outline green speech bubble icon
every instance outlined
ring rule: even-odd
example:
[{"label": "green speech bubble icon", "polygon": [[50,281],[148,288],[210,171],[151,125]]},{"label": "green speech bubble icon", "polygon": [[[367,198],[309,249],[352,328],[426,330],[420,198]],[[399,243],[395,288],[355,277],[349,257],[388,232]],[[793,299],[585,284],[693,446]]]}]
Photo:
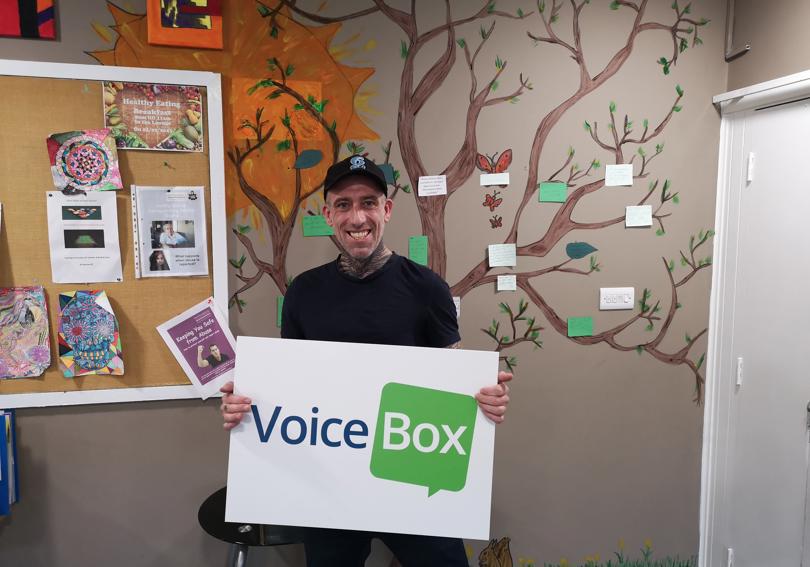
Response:
[{"label": "green speech bubble icon", "polygon": [[370,466],[372,475],[379,478],[428,487],[428,497],[441,490],[461,491],[466,483],[471,448],[477,411],[477,403],[472,396],[391,382],[383,387],[379,409]]}]

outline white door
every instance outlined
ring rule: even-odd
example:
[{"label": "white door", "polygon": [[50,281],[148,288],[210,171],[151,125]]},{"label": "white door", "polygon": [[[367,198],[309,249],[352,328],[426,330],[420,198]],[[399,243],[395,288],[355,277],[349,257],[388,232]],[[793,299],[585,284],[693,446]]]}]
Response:
[{"label": "white door", "polygon": [[[720,282],[726,292],[715,295],[723,298],[723,317],[714,320],[722,345],[715,365],[718,396],[723,400],[720,414],[716,493],[716,506],[713,553],[703,557],[703,566],[766,567],[810,567],[810,546],[805,519],[808,475],[807,405],[810,400],[810,106],[806,100],[760,110],[750,110],[736,116],[729,156],[731,181],[722,254],[725,263],[715,269],[726,270]],[[733,561],[729,561],[729,548],[733,550]]]}]

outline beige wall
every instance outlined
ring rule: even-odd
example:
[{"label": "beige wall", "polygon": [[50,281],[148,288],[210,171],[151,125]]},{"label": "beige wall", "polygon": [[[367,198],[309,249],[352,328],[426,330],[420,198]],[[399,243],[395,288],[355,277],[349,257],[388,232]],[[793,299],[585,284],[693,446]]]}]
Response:
[{"label": "beige wall", "polygon": [[750,52],[728,64],[728,90],[733,90],[776,78],[810,69],[810,36],[808,36],[806,24],[810,17],[810,3],[803,0],[771,0],[764,2],[753,0],[736,0],[734,43],[736,47],[750,42],[751,47]]},{"label": "beige wall", "polygon": [[[634,352],[620,352],[606,345],[580,346],[554,331],[541,316],[543,350],[517,347],[518,364],[509,418],[497,434],[492,537],[512,537],[513,557],[557,564],[561,557],[580,564],[588,554],[609,558],[622,538],[631,557],[650,538],[656,556],[697,554],[702,408],[692,402],[694,382],[689,371]],[[110,406],[19,411],[23,499],[10,519],[0,521],[0,564],[69,565],[114,561],[121,567],[152,565],[220,565],[225,548],[201,532],[195,521],[201,499],[225,483],[226,437],[220,430],[214,402],[158,402]],[[623,214],[623,207],[638,200],[649,180],[669,178],[682,203],[671,207],[666,234],[657,238],[652,230],[626,230],[620,224],[599,231],[576,231],[546,258],[522,258],[520,270],[546,266],[564,259],[564,242],[583,239],[597,246],[602,271],[586,277],[553,273],[536,284],[560,316],[594,315],[597,332],[623,321],[628,314],[596,311],[599,286],[650,287],[668,306],[670,285],[660,257],[675,258],[693,234],[713,224],[719,118],[710,103],[711,96],[727,89],[726,66],[722,59],[724,4],[721,0],[693,1],[693,14],[713,22],[700,32],[705,45],[687,50],[667,77],[655,60],[671,52],[671,41],[663,31],[641,34],[623,70],[565,115],[550,136],[539,162],[540,180],[560,165],[569,146],[575,147],[580,165],[596,158],[611,164],[611,155],[595,146],[581,126],[586,119],[604,126],[610,100],[639,126],[645,117],[654,125],[669,111],[678,83],[686,92],[682,112],[675,114],[661,137],[645,146],[649,154],[656,141],[666,143],[648,178],[631,189],[610,187],[591,196],[577,207],[576,220],[594,221]],[[513,147],[512,181],[499,212],[508,226],[527,180],[531,139],[541,118],[576,87],[576,67],[561,49],[546,45],[533,46],[525,31],[542,32],[537,14],[525,21],[501,20],[481,55],[480,74],[491,73],[496,55],[510,62],[498,92],[510,92],[522,71],[536,86],[518,102],[486,109],[478,124],[479,152],[490,153]],[[345,23],[333,42],[348,54],[342,63],[376,69],[366,86],[375,93],[364,116],[383,141],[395,140],[401,33],[389,20],[378,15]],[[436,174],[460,143],[469,77],[459,52],[457,66],[417,119],[417,138],[427,167]],[[448,281],[453,285],[506,232],[490,230],[476,173],[452,199],[447,212]],[[92,63],[81,51],[100,47],[90,21],[110,22],[100,1],[72,24],[84,33],[53,47],[16,40],[0,40],[0,56]],[[618,49],[633,20],[627,10],[611,12],[605,2],[594,2],[583,14],[583,43],[590,69],[598,69]],[[672,353],[707,325],[710,271],[705,269],[680,291],[681,311],[661,347]],[[496,295],[491,286],[481,286],[464,297],[460,324],[465,348],[492,349],[482,330],[498,312],[498,301],[516,302],[524,294]],[[231,314],[237,333],[274,334],[276,288],[266,279],[245,297],[251,309],[244,315]],[[407,238],[420,229],[413,197],[400,193],[385,239],[398,253],[407,254]],[[327,239],[303,239],[297,231],[291,244],[288,266],[291,275],[334,257],[335,249]],[[520,224],[520,245],[541,236],[557,206],[537,203],[534,196]],[[648,20],[669,21],[671,0],[650,0]],[[420,26],[436,25],[444,15],[429,8],[434,2],[420,2]],[[417,63],[418,77],[441,50],[441,40],[428,46]],[[327,13],[345,13],[370,4],[363,0],[330,3]],[[623,345],[650,340],[642,325],[622,336]],[[279,564],[300,565],[300,549],[286,551]],[[458,33],[473,45],[479,29],[476,22]],[[522,2],[499,0],[497,8],[514,14]],[[559,23],[562,35],[572,19],[566,2]],[[467,2],[453,2],[460,16],[475,9]],[[378,141],[368,143],[373,158],[380,156]],[[132,11],[142,11],[143,2],[130,2]],[[392,161],[402,164],[395,142]],[[705,340],[695,347],[696,356],[705,351]],[[313,10],[320,2],[300,2]],[[231,258],[241,251],[231,242]],[[476,554],[483,544],[471,541]]]}]

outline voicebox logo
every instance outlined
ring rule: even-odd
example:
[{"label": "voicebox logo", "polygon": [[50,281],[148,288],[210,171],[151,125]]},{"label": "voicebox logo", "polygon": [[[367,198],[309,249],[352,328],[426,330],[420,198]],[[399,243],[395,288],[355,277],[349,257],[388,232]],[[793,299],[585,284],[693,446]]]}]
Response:
[{"label": "voicebox logo", "polygon": [[370,466],[371,474],[379,478],[428,487],[428,497],[441,490],[461,491],[466,483],[477,409],[476,400],[471,396],[397,383],[388,383],[383,388],[377,422]]},{"label": "voicebox logo", "polygon": [[[428,497],[441,490],[460,491],[465,488],[478,405],[472,396],[392,382],[385,385],[382,390],[370,464],[371,474],[378,478],[428,487]],[[357,419],[345,421],[341,418],[322,416],[318,407],[312,407],[308,419],[298,415],[284,414],[282,406],[275,406],[265,425],[257,405],[251,407],[260,443],[269,443],[274,438],[288,445],[307,445],[331,448],[347,447],[353,449],[365,449],[369,428],[364,421]]]}]

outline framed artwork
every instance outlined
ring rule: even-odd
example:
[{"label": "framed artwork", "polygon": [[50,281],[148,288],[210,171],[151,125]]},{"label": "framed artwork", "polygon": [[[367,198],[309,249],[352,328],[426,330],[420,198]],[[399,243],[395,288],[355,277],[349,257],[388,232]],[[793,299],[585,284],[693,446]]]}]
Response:
[{"label": "framed artwork", "polygon": [[222,20],[222,0],[147,0],[148,40],[149,44],[214,49],[223,49]]},{"label": "framed artwork", "polygon": [[41,39],[56,40],[54,0],[0,0],[0,36],[15,37],[33,39]]}]

